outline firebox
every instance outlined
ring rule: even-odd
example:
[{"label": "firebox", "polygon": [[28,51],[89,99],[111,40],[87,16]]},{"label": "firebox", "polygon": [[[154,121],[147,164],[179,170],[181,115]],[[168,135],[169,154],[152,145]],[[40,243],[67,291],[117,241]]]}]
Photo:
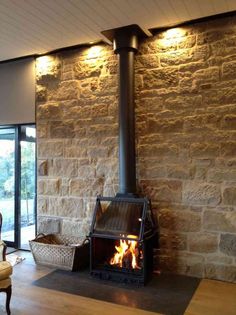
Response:
[{"label": "firebox", "polygon": [[90,271],[92,276],[104,279],[128,283],[145,284],[152,272],[153,268],[153,243],[155,236],[155,228],[151,210],[150,201],[146,198],[138,198],[100,197],[97,198],[90,234],[91,245],[90,248]]}]

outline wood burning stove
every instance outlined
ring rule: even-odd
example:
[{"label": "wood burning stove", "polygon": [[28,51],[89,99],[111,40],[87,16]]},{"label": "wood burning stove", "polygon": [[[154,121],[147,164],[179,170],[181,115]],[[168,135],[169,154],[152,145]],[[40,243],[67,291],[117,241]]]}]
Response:
[{"label": "wood burning stove", "polygon": [[97,200],[90,232],[90,272],[92,276],[123,282],[130,282],[144,285],[152,271],[153,263],[153,241],[156,236],[156,230],[154,226],[150,203],[148,199],[139,197],[136,191],[136,173],[134,111],[134,56],[138,47],[138,38],[147,36],[137,25],[131,25],[129,26],[102,32],[108,39],[113,40],[114,48],[114,52],[119,56],[119,193],[114,197],[98,197]]},{"label": "wood burning stove", "polygon": [[153,242],[156,235],[151,209],[150,203],[147,198],[140,198],[98,197],[97,199],[90,235],[91,244],[90,249],[90,267],[91,275],[95,277],[128,283],[144,284],[151,275],[153,267]]}]

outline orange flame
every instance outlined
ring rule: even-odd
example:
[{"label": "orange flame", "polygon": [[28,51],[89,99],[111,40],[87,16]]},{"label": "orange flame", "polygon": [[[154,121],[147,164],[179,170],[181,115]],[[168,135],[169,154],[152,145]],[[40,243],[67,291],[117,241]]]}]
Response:
[{"label": "orange flame", "polygon": [[[140,269],[137,262],[137,257],[139,253],[138,246],[138,242],[134,240],[122,240],[121,238],[120,242],[120,246],[115,246],[116,251],[117,251],[114,255],[110,260],[110,264],[112,265],[116,265],[120,267],[124,267],[124,260],[126,259],[131,265],[133,269]],[[128,235],[127,238],[137,239],[137,236],[133,235]]]}]

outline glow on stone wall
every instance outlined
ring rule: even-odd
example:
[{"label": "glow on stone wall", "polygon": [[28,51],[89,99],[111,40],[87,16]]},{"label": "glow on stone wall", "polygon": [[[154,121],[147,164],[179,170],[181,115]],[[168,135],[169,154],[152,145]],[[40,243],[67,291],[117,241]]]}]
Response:
[{"label": "glow on stone wall", "polygon": [[162,33],[162,38],[159,42],[161,45],[167,48],[173,46],[173,45],[177,45],[184,40],[184,39],[186,35],[186,30],[182,28],[172,28]]},{"label": "glow on stone wall", "polygon": [[99,58],[102,54],[103,51],[102,46],[96,45],[94,46],[92,46],[87,49],[86,54],[87,59]]},{"label": "glow on stone wall", "polygon": [[56,73],[57,74],[60,67],[60,60],[54,55],[46,55],[44,56],[38,57],[36,60],[36,78],[40,78],[44,77],[48,75],[55,77]]},{"label": "glow on stone wall", "polygon": [[37,74],[40,75],[45,75],[49,72],[49,68],[51,68],[53,60],[54,59],[50,56],[43,56],[36,59],[36,66]]}]

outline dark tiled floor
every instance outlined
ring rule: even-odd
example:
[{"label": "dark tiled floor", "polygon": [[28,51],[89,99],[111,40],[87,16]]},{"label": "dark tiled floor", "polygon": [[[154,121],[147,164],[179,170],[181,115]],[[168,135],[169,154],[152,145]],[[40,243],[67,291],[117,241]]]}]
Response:
[{"label": "dark tiled floor", "polygon": [[91,278],[88,271],[82,272],[75,272],[56,270],[34,282],[33,284],[37,286],[86,297],[113,303],[141,309],[154,312],[157,312],[168,315],[182,315],[187,307],[192,297],[200,282],[197,278],[173,275],[154,275],[151,281],[144,287],[128,286],[123,284],[119,284],[108,281],[103,281]]}]

